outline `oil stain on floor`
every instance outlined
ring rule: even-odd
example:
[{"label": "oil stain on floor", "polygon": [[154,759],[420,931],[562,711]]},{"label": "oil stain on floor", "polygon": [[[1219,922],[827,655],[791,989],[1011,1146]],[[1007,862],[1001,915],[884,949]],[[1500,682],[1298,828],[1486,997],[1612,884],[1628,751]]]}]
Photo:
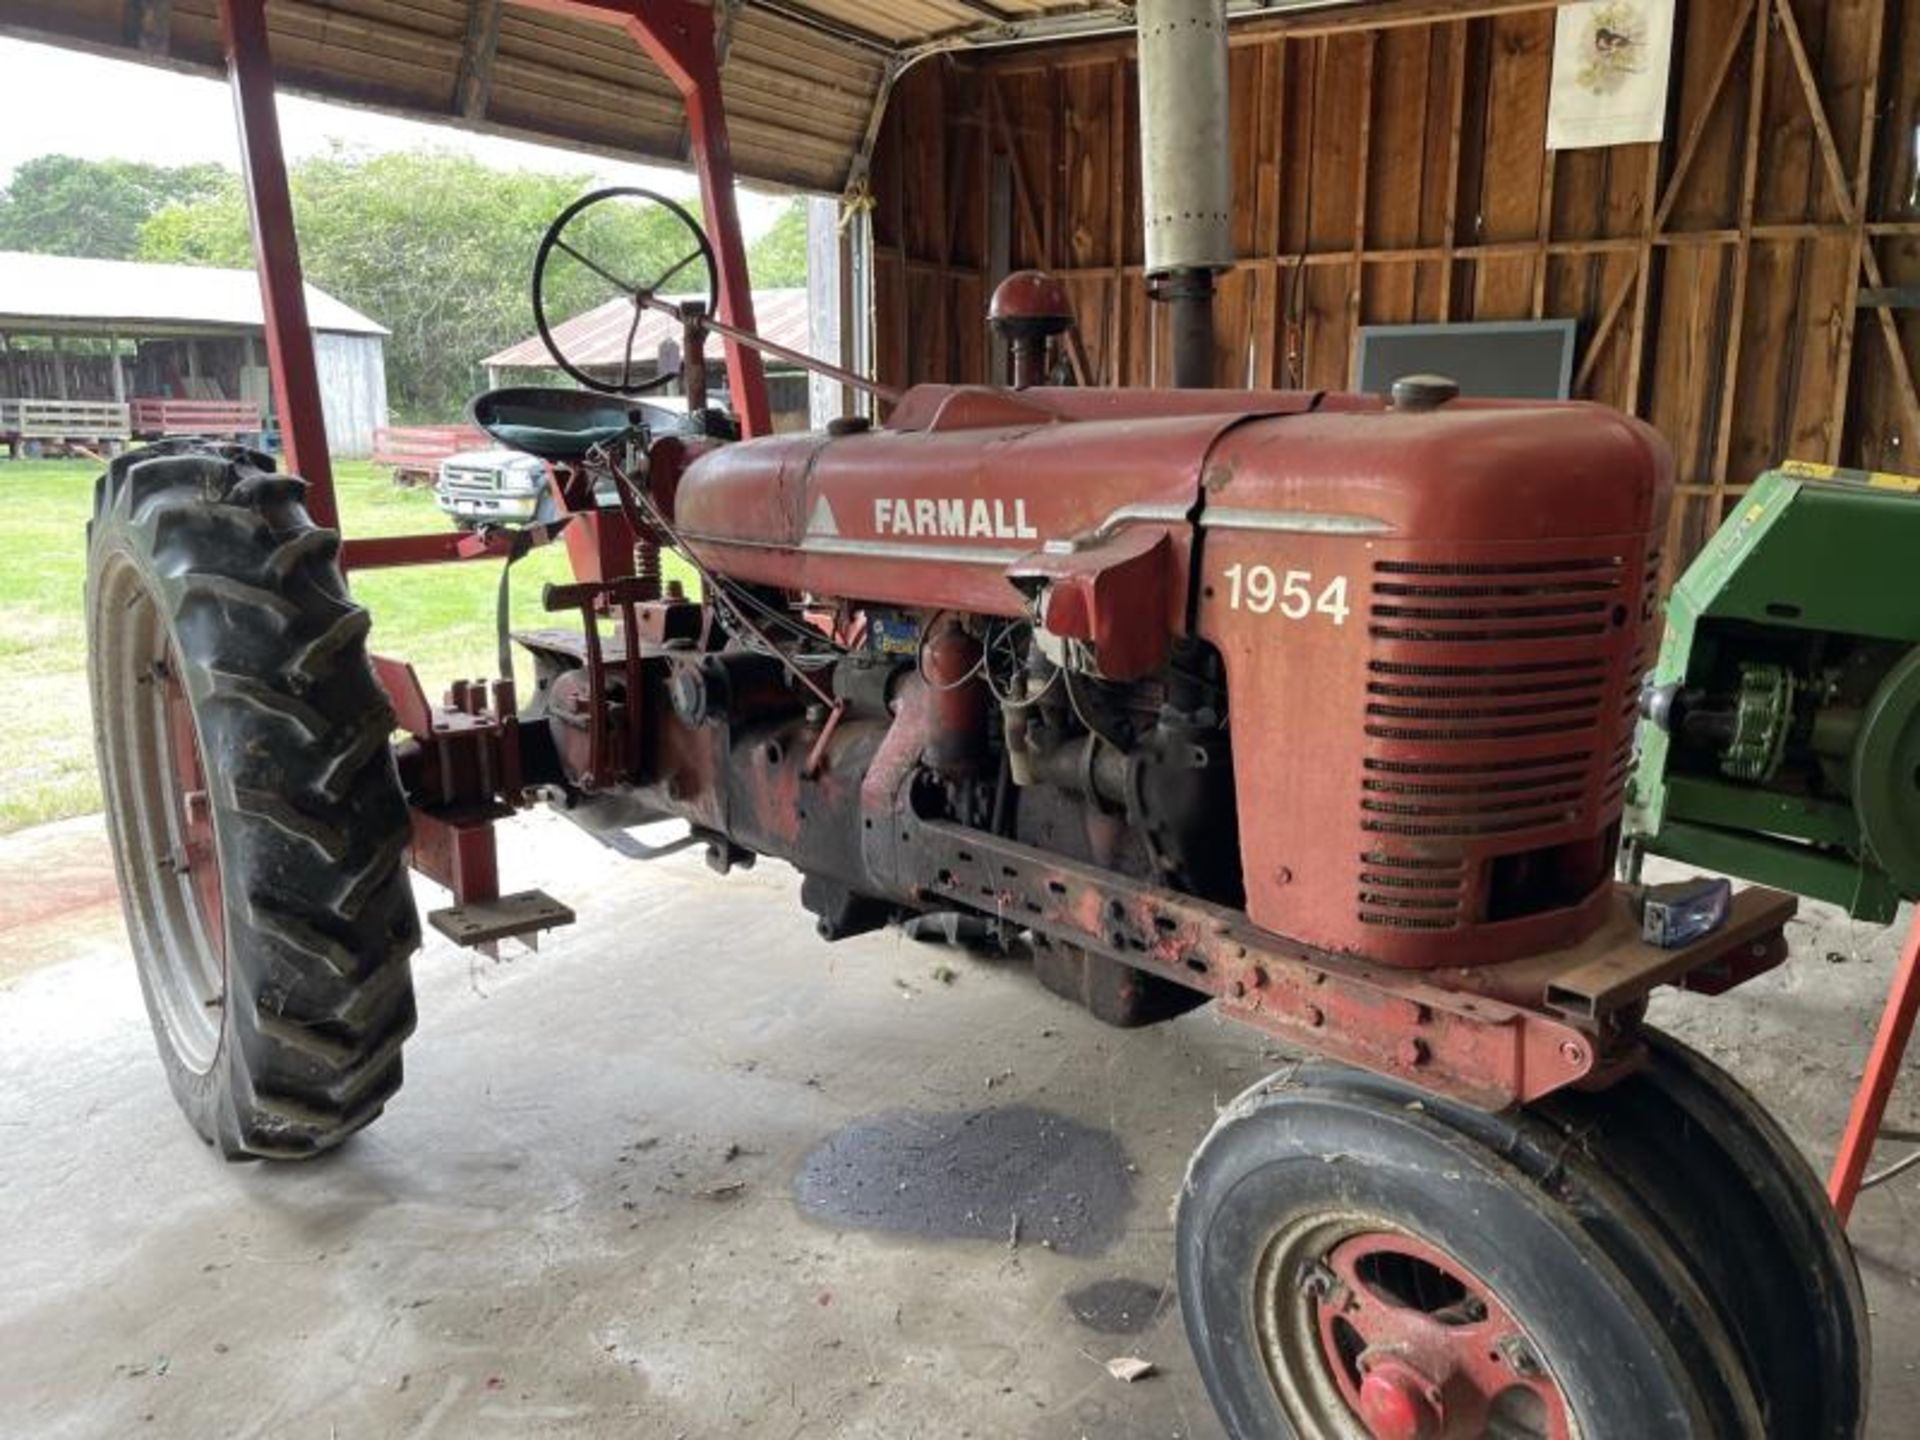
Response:
[{"label": "oil stain on floor", "polygon": [[1142,1332],[1163,1315],[1171,1302],[1171,1294],[1165,1289],[1136,1279],[1113,1278],[1098,1281],[1070,1292],[1064,1297],[1067,1308],[1078,1322],[1097,1333],[1111,1335],[1130,1335]]},{"label": "oil stain on floor", "polygon": [[890,1112],[855,1121],[821,1142],[803,1161],[793,1183],[797,1204],[808,1217],[835,1226],[1048,1247],[1069,1255],[1098,1255],[1120,1238],[1133,1203],[1132,1170],[1116,1135],[1039,1108],[1013,1107],[952,1113]]}]

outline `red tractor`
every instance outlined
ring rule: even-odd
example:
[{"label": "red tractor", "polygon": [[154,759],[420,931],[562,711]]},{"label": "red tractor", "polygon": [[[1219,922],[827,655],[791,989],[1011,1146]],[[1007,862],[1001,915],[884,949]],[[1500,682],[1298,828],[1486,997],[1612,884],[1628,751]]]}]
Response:
[{"label": "red tractor", "polygon": [[[246,449],[174,441],[116,460],[97,487],[89,591],[98,746],[128,922],[162,1057],[187,1117],[227,1157],[315,1155],[374,1120],[400,1087],[419,931],[409,865],[454,892],[431,922],[458,944],[492,945],[572,918],[543,893],[500,894],[490,827],[535,802],[606,834],[677,817],[722,872],[767,856],[790,863],[825,942],[937,912],[1031,946],[1040,980],[1115,1026],[1149,1024],[1207,1002],[1319,1062],[1288,1068],[1235,1100],[1197,1151],[1178,1202],[1178,1289],[1192,1348],[1225,1425],[1235,1436],[1850,1437],[1862,1426],[1868,1338],[1853,1258],[1815,1179],[1782,1132],[1720,1069],[1641,1023],[1653,987],[1722,991],[1782,961],[1790,897],[1749,889],[1717,932],[1677,949],[1646,944],[1612,873],[1642,675],[1651,665],[1671,459],[1648,427],[1592,405],[1467,402],[1436,380],[1403,383],[1392,398],[1198,389],[1128,391],[1037,385],[1064,317],[1056,288],[1024,276],[1001,297],[1015,386],[922,386],[823,433],[769,437],[713,93],[706,91],[699,153],[714,241],[684,217],[711,295],[672,303],[581,240],[596,209],[645,197],[595,196],[555,222],[535,274],[570,255],[684,323],[684,413],[613,392],[495,392],[475,407],[494,435],[551,462],[558,522],[522,531],[344,544],[328,495]],[[375,657],[344,573],[358,565],[519,552],[558,535],[577,575],[544,601],[572,624],[512,637],[531,655],[535,692],[516,696],[510,666],[431,705],[405,663]],[[1204,262],[1171,268],[1180,334],[1204,341]],[[703,341],[727,342],[733,417],[706,405]],[[697,600],[661,579],[666,548],[699,572]]]}]

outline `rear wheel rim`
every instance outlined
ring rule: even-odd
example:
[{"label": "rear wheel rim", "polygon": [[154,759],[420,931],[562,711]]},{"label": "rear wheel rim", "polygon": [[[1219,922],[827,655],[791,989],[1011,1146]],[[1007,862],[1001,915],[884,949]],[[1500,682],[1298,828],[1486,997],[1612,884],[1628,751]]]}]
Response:
[{"label": "rear wheel rim", "polygon": [[110,566],[102,579],[101,606],[113,619],[100,719],[115,761],[109,768],[109,796],[126,852],[122,878],[144,939],[140,954],[157,1016],[178,1061],[194,1075],[208,1072],[219,1055],[225,999],[225,915],[212,808],[198,734],[178,662],[154,597],[135,567],[123,560]]},{"label": "rear wheel rim", "polygon": [[1453,1440],[1486,1435],[1501,1440],[1578,1440],[1579,1431],[1550,1362],[1497,1293],[1446,1251],[1381,1218],[1358,1213],[1322,1213],[1295,1221],[1271,1237],[1257,1266],[1254,1305],[1261,1360],[1287,1418],[1298,1433],[1352,1440]]}]

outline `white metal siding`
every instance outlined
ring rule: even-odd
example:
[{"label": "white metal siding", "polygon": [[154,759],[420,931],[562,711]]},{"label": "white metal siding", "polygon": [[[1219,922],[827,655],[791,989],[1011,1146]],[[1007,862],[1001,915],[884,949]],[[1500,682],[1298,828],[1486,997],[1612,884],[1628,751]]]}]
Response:
[{"label": "white metal siding", "polygon": [[315,332],[314,342],[328,443],[333,455],[343,458],[364,458],[372,453],[374,428],[387,425],[388,415],[383,339],[379,336]]}]

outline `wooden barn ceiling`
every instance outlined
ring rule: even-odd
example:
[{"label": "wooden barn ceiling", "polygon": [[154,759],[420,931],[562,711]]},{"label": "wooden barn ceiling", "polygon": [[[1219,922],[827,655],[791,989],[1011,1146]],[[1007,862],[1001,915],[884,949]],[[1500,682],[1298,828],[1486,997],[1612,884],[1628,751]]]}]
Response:
[{"label": "wooden barn ceiling", "polygon": [[[679,100],[665,79],[617,28],[527,10],[507,0],[270,0],[267,11],[276,69],[285,88],[315,97],[628,158],[681,163],[688,157]],[[1096,0],[716,0],[734,158],[743,178],[833,192],[860,178],[893,78],[911,62],[937,51],[1108,33],[1131,26],[1131,6]],[[0,0],[0,33],[199,72],[221,69],[216,0]],[[1254,17],[1345,0],[1231,0],[1236,16]],[[1406,8],[1409,0],[1385,0],[1384,8]]]}]

